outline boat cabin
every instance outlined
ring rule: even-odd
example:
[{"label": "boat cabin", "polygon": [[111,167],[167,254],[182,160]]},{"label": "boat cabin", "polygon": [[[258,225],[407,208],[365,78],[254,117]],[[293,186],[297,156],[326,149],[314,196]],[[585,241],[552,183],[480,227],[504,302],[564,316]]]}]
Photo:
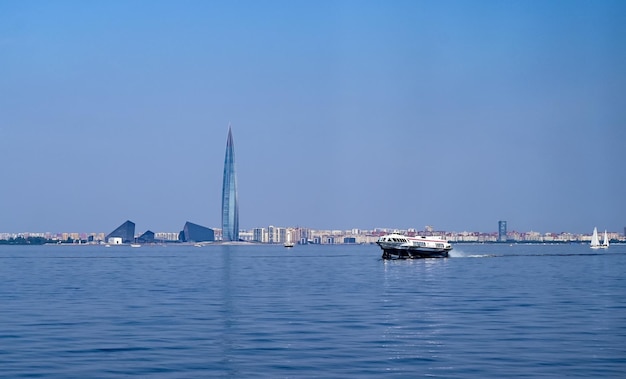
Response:
[{"label": "boat cabin", "polygon": [[392,242],[403,243],[407,243],[409,242],[407,238],[403,236],[399,235],[388,235],[380,237],[379,241],[382,242]]}]

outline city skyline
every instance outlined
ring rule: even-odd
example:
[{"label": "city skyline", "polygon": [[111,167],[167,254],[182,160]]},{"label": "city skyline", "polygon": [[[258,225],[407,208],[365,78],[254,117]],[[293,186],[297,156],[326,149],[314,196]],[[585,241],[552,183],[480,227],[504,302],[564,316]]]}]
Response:
[{"label": "city skyline", "polygon": [[[468,231],[460,232],[437,230],[430,226],[425,226],[423,230],[411,228],[405,230],[394,228],[377,228],[369,230],[356,229],[342,230],[316,229],[301,227],[289,227],[269,226],[240,231],[240,241],[271,244],[282,244],[288,241],[307,244],[374,244],[380,236],[391,233],[401,233],[409,236],[422,235],[434,235],[442,237],[452,243],[507,243],[511,242],[530,243],[589,243],[592,238],[592,233],[577,234],[567,232],[509,231],[503,234],[505,227],[502,220],[498,222],[499,230],[495,232],[488,232]],[[218,229],[210,229],[187,221],[182,232],[154,232],[148,231],[141,235],[127,232],[129,224],[134,231],[134,223],[127,221],[117,229],[105,237],[105,233],[80,233],[76,232],[50,233],[0,233],[0,240],[9,240],[17,238],[43,238],[53,241],[76,243],[99,244],[110,243],[114,244],[125,243],[132,243],[134,239],[137,243],[148,244],[176,243],[183,242],[189,243],[202,242],[206,243],[228,241],[221,238],[223,232]],[[623,233],[607,231],[608,238],[614,243],[626,242],[626,227]],[[118,243],[109,238],[114,235],[120,239]]]},{"label": "city skyline", "polygon": [[[324,228],[305,226],[301,225],[295,226],[288,226],[269,223],[263,226],[258,225],[248,229],[239,229],[239,233],[249,234],[253,232],[257,229],[303,229],[315,231],[357,233],[365,232],[396,231],[406,231],[429,234],[432,233],[439,233],[459,235],[465,234],[476,235],[490,235],[499,240],[504,236],[512,234],[553,235],[566,235],[591,236],[592,231],[587,231],[580,233],[564,230],[539,230],[535,229],[523,230],[515,228],[509,229],[507,225],[508,221],[501,220],[494,223],[495,227],[491,230],[472,230],[468,229],[454,230],[447,230],[430,225],[426,225],[422,227],[410,226],[412,227],[402,228],[390,226],[377,226],[370,228]],[[0,236],[31,234],[35,235],[46,234],[83,234],[87,235],[100,234],[107,237],[115,235],[119,237],[121,232],[125,240],[129,240],[131,235],[139,236],[140,232],[146,226],[142,226],[135,234],[135,223],[129,220],[127,220],[112,232],[107,234],[106,232],[87,232],[83,231],[79,232],[75,231],[70,232],[50,231],[12,231],[0,230]],[[612,230],[597,226],[598,230],[605,230],[613,235],[620,235],[626,237],[626,226],[618,230]],[[183,230],[189,225],[215,231],[222,237],[222,229],[218,227],[206,227],[188,222],[186,222]],[[181,232],[172,230],[168,231],[159,230],[154,234],[169,234],[175,240]]]},{"label": "city skyline", "polygon": [[626,177],[624,173],[626,129],[626,24],[622,23],[626,2],[609,0],[587,1],[382,2],[370,1],[315,2],[191,1],[24,2],[8,0],[0,3],[0,161],[4,170],[0,193],[0,230],[108,230],[126,218],[155,230],[178,230],[187,219],[202,225],[221,225],[223,129],[231,120],[236,127],[238,196],[242,230],[271,223],[337,229],[434,225],[445,230],[493,230],[496,220],[509,220],[508,229],[587,233],[595,227],[621,232],[626,222]]}]

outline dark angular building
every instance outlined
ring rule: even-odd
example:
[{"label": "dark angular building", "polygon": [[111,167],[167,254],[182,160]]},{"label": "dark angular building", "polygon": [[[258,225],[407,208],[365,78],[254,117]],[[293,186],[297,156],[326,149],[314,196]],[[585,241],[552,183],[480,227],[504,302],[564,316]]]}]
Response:
[{"label": "dark angular building", "polygon": [[237,184],[235,170],[234,144],[231,129],[229,125],[224,165],[222,200],[222,239],[225,241],[239,241],[239,236],[238,208],[237,189]]},{"label": "dark angular building", "polygon": [[128,220],[125,222],[108,235],[106,236],[105,241],[108,241],[112,237],[116,237],[121,238],[123,243],[129,243],[134,242],[135,224],[131,221]]},{"label": "dark angular building", "polygon": [[179,235],[179,239],[183,242],[211,242],[215,240],[215,235],[213,229],[207,228],[203,226],[189,222],[186,222],[183,229]]},{"label": "dark angular building", "polygon": [[155,241],[155,233],[149,230],[148,230],[140,236],[137,240],[137,242],[142,243],[154,243]]}]

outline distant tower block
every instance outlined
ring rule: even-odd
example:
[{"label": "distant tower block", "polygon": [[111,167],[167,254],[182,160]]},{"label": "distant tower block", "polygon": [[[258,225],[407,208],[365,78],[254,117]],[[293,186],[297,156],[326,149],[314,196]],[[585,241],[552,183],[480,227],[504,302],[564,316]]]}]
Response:
[{"label": "distant tower block", "polygon": [[237,185],[235,167],[234,145],[231,128],[229,124],[228,136],[225,155],[223,179],[222,202],[222,239],[225,241],[238,241],[239,239],[238,201],[237,196]]},{"label": "distant tower block", "polygon": [[507,239],[507,221],[499,221],[498,224],[498,241],[503,242],[505,242]]}]

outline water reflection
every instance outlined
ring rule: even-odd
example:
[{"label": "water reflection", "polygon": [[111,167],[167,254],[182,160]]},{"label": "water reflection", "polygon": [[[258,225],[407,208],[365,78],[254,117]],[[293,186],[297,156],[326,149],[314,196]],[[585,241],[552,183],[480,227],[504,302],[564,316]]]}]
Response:
[{"label": "water reflection", "polygon": [[220,273],[221,271],[221,279],[218,284],[221,300],[221,308],[217,317],[221,317],[222,328],[219,333],[219,341],[217,341],[220,347],[220,357],[218,360],[226,372],[232,373],[234,369],[232,365],[235,347],[235,342],[233,338],[235,334],[235,323],[234,316],[236,306],[233,299],[233,287],[231,279],[232,275],[232,261],[233,247],[226,245],[219,247],[219,254],[221,262]]},{"label": "water reflection", "polygon": [[446,288],[441,288],[441,282],[449,266],[449,259],[417,259],[413,260],[387,260],[383,262],[384,282],[383,305],[382,309],[386,325],[384,334],[385,344],[385,352],[388,359],[392,362],[396,360],[427,363],[434,368],[443,368],[444,364],[439,358],[445,353],[444,348],[445,344],[440,335],[446,320],[443,312],[439,306],[441,298],[449,297]]}]

